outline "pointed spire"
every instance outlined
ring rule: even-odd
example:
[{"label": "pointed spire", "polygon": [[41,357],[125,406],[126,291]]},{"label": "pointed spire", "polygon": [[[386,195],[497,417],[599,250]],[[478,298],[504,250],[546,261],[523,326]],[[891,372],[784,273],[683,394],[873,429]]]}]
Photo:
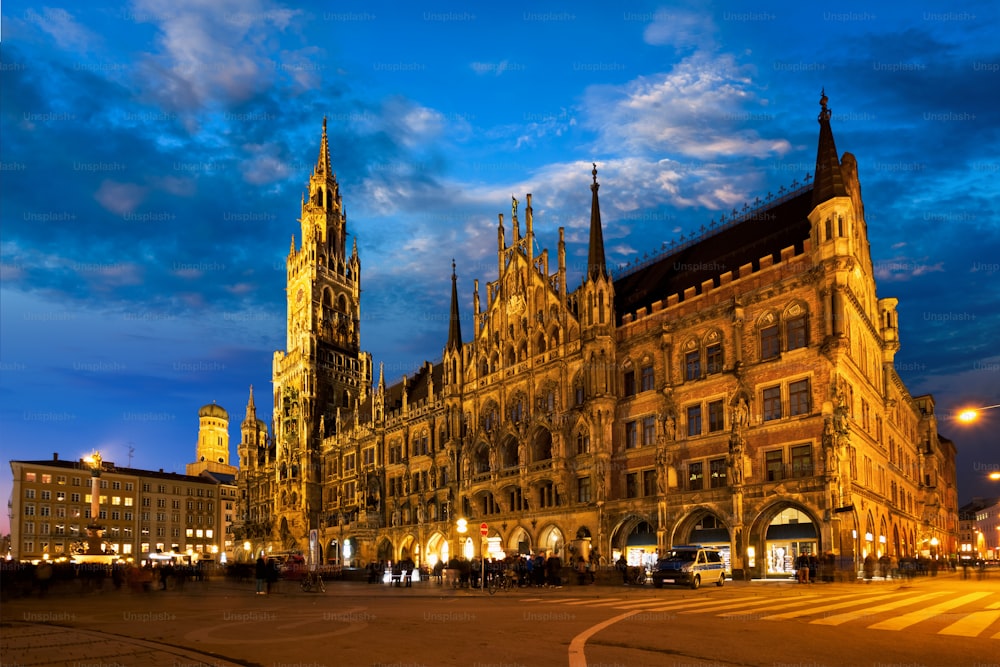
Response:
[{"label": "pointed spire", "polygon": [[253,385],[250,385],[249,392],[249,397],[246,409],[246,421],[249,422],[256,421],[256,415],[254,399],[253,392]]},{"label": "pointed spire", "polygon": [[823,88],[820,101],[821,109],[818,118],[820,128],[813,188],[812,203],[813,207],[833,198],[847,195],[840,163],[830,123],[831,111],[827,106],[828,99]]},{"label": "pointed spire", "polygon": [[329,149],[327,133],[327,119],[324,115],[323,121],[321,143],[320,151],[314,173],[329,176],[333,174],[331,167],[331,163]]},{"label": "pointed spire", "polygon": [[462,345],[459,310],[458,306],[457,283],[456,266],[453,258],[452,265],[453,270],[451,302],[448,339],[446,349],[450,351],[456,351],[460,349]]},{"label": "pointed spire", "polygon": [[592,193],[592,205],[590,229],[587,278],[593,280],[601,276],[607,277],[604,249],[603,234],[599,207],[598,192],[599,184],[596,179],[597,173],[596,163],[593,163],[593,182],[591,186]]},{"label": "pointed spire", "polygon": [[378,386],[379,390],[384,392],[385,388],[384,371],[384,362],[380,362],[379,367],[379,377]]}]

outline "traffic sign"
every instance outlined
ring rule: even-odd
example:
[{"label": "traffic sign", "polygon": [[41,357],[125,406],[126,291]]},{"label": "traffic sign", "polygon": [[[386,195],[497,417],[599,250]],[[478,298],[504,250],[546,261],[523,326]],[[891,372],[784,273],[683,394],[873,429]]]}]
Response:
[{"label": "traffic sign", "polygon": [[482,536],[487,536],[488,534],[488,526],[485,522],[480,524],[480,531]]}]

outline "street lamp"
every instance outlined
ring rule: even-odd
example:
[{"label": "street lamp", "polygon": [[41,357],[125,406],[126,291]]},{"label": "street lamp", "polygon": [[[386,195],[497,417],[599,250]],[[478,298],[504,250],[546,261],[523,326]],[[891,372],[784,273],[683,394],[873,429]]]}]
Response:
[{"label": "street lamp", "polygon": [[957,417],[959,421],[966,423],[970,423],[978,419],[980,412],[992,409],[1000,408],[1000,404],[965,409],[960,412]]}]

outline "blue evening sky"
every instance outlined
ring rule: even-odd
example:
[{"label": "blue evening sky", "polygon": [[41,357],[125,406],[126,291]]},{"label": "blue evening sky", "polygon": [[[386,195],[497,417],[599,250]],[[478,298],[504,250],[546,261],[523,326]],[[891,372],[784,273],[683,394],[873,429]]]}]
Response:
[{"label": "blue evening sky", "polygon": [[[0,438],[6,459],[76,458],[99,448],[107,460],[134,466],[180,472],[194,457],[199,407],[214,400],[230,412],[233,462],[250,383],[255,386],[259,415],[269,420],[271,355],[285,345],[284,261],[327,115],[332,157],[362,264],[362,345],[393,381],[440,357],[446,338],[452,257],[457,264],[466,336],[471,330],[472,284],[496,279],[496,216],[532,192],[538,245],[555,251],[558,226],[566,226],[572,286],[578,284],[586,254],[591,162],[598,162],[608,262],[624,265],[812,172],[815,159],[820,90],[828,93],[838,149],[857,155],[880,297],[898,297],[902,345],[896,363],[912,394],[935,394],[941,432],[957,442],[960,500],[1000,493],[985,473],[1000,468],[1000,410],[986,413],[978,426],[959,426],[951,416],[959,406],[1000,404],[1000,215],[996,206],[1000,173],[1000,29],[995,2],[819,3],[785,2],[283,3],[266,0],[140,0],[124,3],[6,1],[0,21]],[[0,469],[0,495],[10,495],[10,469]]]}]

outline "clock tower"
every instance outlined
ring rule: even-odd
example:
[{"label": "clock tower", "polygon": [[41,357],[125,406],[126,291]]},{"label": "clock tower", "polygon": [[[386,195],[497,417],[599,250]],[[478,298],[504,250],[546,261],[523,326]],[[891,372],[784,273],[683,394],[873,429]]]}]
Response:
[{"label": "clock tower", "polygon": [[365,399],[371,385],[371,355],[360,351],[359,338],[360,306],[360,263],[355,242],[347,253],[346,217],[336,177],[331,166],[325,117],[319,155],[309,181],[309,195],[301,201],[301,245],[297,249],[294,235],[286,264],[287,329],[286,350],[275,352],[273,364],[275,464],[276,485],[275,529],[280,542],[289,549],[305,549],[310,529],[319,528],[322,505],[322,443]]}]

